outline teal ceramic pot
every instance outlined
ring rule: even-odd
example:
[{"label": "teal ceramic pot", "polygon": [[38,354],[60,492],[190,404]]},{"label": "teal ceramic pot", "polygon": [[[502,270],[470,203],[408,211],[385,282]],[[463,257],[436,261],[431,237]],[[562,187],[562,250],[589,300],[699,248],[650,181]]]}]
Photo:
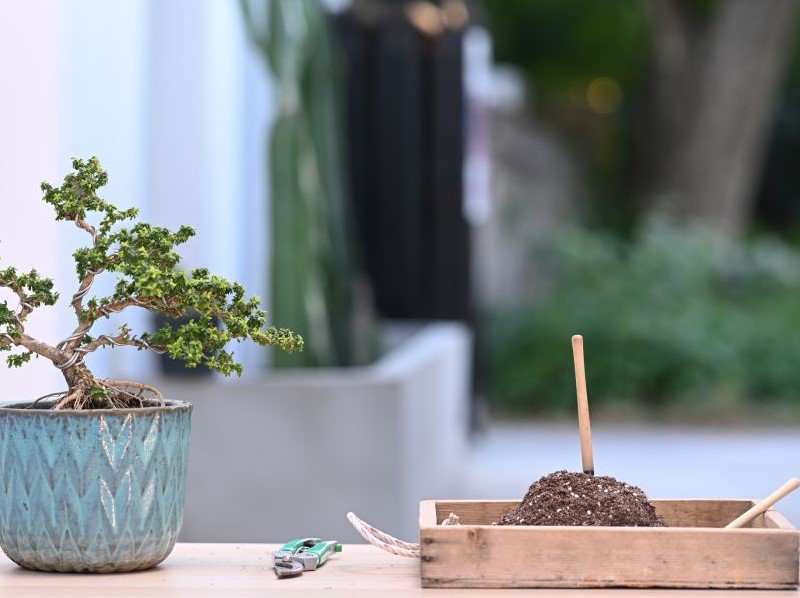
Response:
[{"label": "teal ceramic pot", "polygon": [[191,403],[167,400],[165,406],[112,410],[56,411],[21,403],[0,405],[0,546],[7,556],[22,567],[46,571],[73,572],[118,572],[144,569],[155,566],[167,557],[175,544],[182,522],[190,430]]}]

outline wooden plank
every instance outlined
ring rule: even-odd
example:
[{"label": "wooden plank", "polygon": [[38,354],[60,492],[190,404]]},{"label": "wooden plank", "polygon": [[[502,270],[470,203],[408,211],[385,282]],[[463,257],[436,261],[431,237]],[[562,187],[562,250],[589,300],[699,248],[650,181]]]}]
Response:
[{"label": "wooden plank", "polygon": [[17,567],[0,552],[0,594],[3,598],[40,597],[44,596],[86,598],[128,597],[135,598],[203,598],[210,596],[221,598],[303,596],[323,595],[327,598],[371,598],[375,596],[416,596],[419,592],[419,560],[394,556],[368,545],[347,545],[320,569],[289,579],[277,579],[274,573],[272,553],[281,544],[178,544],[163,564],[148,571],[107,575],[57,574],[28,571]]},{"label": "wooden plank", "polygon": [[774,509],[771,509],[764,513],[764,527],[771,529],[780,529],[795,530],[795,528],[789,520],[780,512]]},{"label": "wooden plank", "polygon": [[531,528],[496,526],[442,526],[426,530],[422,538],[421,578],[423,587],[684,587],[707,588],[793,588],[798,583],[798,535],[784,530],[731,530],[670,528],[590,528],[548,527]]},{"label": "wooden plank", "polygon": [[[770,510],[754,522],[754,527],[739,529],[721,529],[730,521],[749,508],[755,501],[729,499],[653,500],[668,521],[682,526],[661,528],[530,526],[490,526],[517,501],[436,501],[425,504],[425,514],[421,514],[421,577],[423,587],[491,588],[510,587],[669,587],[791,589],[798,586],[800,535],[777,511]],[[458,513],[462,526],[429,525],[432,520],[439,522],[451,512]]]},{"label": "wooden plank", "polygon": [[437,518],[436,501],[429,500],[427,501],[421,501],[420,506],[420,513],[419,522],[420,528],[432,527],[438,525],[441,520]]},{"label": "wooden plank", "polygon": [[[667,524],[672,527],[722,527],[743,513],[754,504],[754,500],[742,499],[655,499],[651,501]],[[491,500],[481,501],[459,500],[448,501],[435,501],[437,522],[441,522],[451,512],[455,512],[461,519],[462,524],[487,525],[497,521],[500,516],[518,504],[516,500]],[[763,520],[755,520],[753,527],[763,527]]]},{"label": "wooden plank", "polygon": [[694,499],[672,500],[655,500],[651,501],[659,514],[663,517],[667,525],[673,527],[712,527],[721,528],[747,510],[755,503],[751,500],[735,499]]},{"label": "wooden plank", "polygon": [[[148,571],[126,574],[102,575],[66,575],[30,572],[20,569],[0,554],[0,597],[7,598],[54,596],[61,598],[90,598],[94,597],[151,598],[224,598],[296,596],[301,597],[323,595],[327,598],[420,598],[427,597],[441,598],[516,598],[520,595],[503,589],[487,589],[477,593],[470,589],[440,589],[429,591],[420,587],[418,560],[390,555],[370,545],[345,545],[344,550],[319,570],[291,579],[277,580],[269,564],[272,551],[279,547],[275,544],[179,544],[172,554],[161,566]],[[652,590],[619,589],[602,590],[603,598],[653,598]],[[597,595],[581,589],[564,589],[558,591],[558,598],[587,598]],[[699,591],[659,590],[657,597],[697,598]],[[774,598],[775,594],[744,590],[736,592],[736,598]],[[526,597],[552,598],[553,590],[543,589],[523,592]],[[712,598],[720,598],[721,593],[717,591],[707,593]]]},{"label": "wooden plank", "polygon": [[440,522],[451,513],[459,515],[461,525],[489,525],[498,520],[500,516],[516,505],[518,501],[501,500],[479,501],[456,500],[454,501],[435,501],[436,509],[436,521]]}]

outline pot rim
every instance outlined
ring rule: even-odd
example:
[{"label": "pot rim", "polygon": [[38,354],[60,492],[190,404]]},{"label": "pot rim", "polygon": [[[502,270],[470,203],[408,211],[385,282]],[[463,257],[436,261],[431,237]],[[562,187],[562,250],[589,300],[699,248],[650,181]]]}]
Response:
[{"label": "pot rim", "polygon": [[99,415],[121,415],[151,413],[161,411],[191,411],[192,403],[181,400],[164,400],[164,405],[149,406],[143,407],[117,408],[85,409],[76,410],[72,409],[55,410],[47,408],[57,401],[39,401],[40,408],[30,408],[34,401],[17,401],[0,402],[0,413],[5,413],[19,415],[45,415],[53,417],[64,416],[78,416],[89,417]]}]

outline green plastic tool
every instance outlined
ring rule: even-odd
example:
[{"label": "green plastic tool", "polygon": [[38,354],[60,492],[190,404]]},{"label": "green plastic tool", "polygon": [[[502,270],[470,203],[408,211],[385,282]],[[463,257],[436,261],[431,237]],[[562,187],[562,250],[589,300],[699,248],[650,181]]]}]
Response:
[{"label": "green plastic tool", "polygon": [[304,571],[313,571],[323,565],[329,558],[332,553],[342,551],[342,545],[336,541],[324,541],[318,538],[297,538],[283,545],[280,550],[273,553],[275,573],[280,578],[300,576]]}]

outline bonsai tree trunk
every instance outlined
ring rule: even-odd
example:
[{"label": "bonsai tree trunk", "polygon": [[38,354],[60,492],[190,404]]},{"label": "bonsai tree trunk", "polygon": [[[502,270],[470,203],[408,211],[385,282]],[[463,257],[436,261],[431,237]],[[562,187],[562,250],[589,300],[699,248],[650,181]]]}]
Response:
[{"label": "bonsai tree trunk", "polygon": [[681,0],[651,0],[645,3],[651,15],[653,53],[649,96],[642,126],[637,128],[644,136],[638,142],[643,175],[639,183],[639,194],[651,210],[668,214],[683,222],[698,221],[728,235],[741,235],[750,215],[757,180],[770,130],[772,110],[790,53],[798,5],[794,0],[728,0],[718,3],[710,14],[699,14],[695,5]]},{"label": "bonsai tree trunk", "polygon": [[79,363],[63,370],[62,373],[68,385],[67,396],[76,396],[76,394],[85,395],[89,396],[92,388],[98,387],[98,383],[87,367],[83,363]]}]

